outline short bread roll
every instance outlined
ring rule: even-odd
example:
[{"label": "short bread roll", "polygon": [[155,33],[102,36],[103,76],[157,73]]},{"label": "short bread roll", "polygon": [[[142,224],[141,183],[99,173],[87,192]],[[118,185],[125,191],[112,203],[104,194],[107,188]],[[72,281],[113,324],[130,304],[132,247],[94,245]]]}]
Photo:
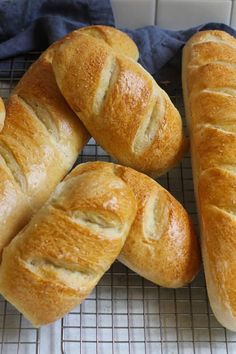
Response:
[{"label": "short bread roll", "polygon": [[77,31],[68,35],[56,51],[52,63],[57,83],[64,97],[97,142],[110,154],[121,163],[154,176],[160,175],[178,163],[185,147],[185,142],[183,134],[181,117],[167,95],[157,84],[148,72],[131,58],[114,50],[104,42],[95,37]]},{"label": "short bread roll", "polygon": [[76,168],[63,182],[59,184],[48,203],[34,216],[30,222],[12,241],[9,246],[4,249],[0,273],[0,292],[37,327],[56,320],[64,315],[74,307],[82,302],[86,296],[90,293],[101,277],[117,257],[121,250],[136,214],[136,201],[132,190],[114,173],[113,169],[105,169],[86,171]]},{"label": "short bread roll", "polygon": [[105,162],[92,162],[77,166],[57,188],[47,204],[34,216],[30,222],[11,242],[4,250],[0,272],[0,292],[36,326],[51,322],[61,317],[77,305],[89,294],[100,278],[118,256],[121,261],[136,272],[157,284],[169,287],[179,287],[191,281],[199,269],[200,259],[198,244],[189,218],[183,207],[165,190],[149,177],[129,168]]},{"label": "short bread roll", "polygon": [[201,260],[198,242],[189,216],[181,204],[166,190],[155,181],[147,176],[130,168],[114,164],[102,162],[93,162],[80,165],[76,171],[84,172],[91,171],[114,171],[116,175],[122,179],[133,192],[136,198],[137,206],[137,212],[133,223],[121,253],[118,258],[123,263],[134,271],[151,281],[161,286],[175,288],[185,285],[191,281],[199,271]]},{"label": "short bread roll", "polygon": [[138,208],[135,220],[132,226],[125,244],[119,257],[120,261],[139,274],[149,280],[163,287],[176,288],[181,287],[191,282],[198,272],[200,267],[201,261],[199,246],[197,238],[190,218],[188,214],[181,204],[166,190],[156,182],[150,178],[131,169],[125,169],[122,173],[122,178],[133,191],[136,197]]}]

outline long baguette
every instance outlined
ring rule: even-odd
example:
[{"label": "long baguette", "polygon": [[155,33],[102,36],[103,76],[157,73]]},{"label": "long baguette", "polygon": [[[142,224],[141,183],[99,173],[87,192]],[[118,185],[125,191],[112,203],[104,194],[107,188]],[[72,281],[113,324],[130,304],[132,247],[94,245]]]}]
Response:
[{"label": "long baguette", "polygon": [[235,167],[236,159],[236,138],[235,134],[236,110],[236,40],[227,33],[220,31],[208,31],[198,33],[192,37],[186,45],[183,52],[183,87],[186,113],[190,131],[192,163],[196,198],[198,207],[201,230],[201,243],[208,294],[213,312],[220,323],[231,330],[236,330],[236,221],[235,217],[236,187]]}]

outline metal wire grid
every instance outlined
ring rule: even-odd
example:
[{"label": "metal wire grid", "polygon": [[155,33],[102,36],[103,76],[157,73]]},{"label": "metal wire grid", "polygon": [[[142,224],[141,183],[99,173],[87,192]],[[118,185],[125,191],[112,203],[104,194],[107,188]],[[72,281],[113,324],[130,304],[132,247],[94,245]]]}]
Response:
[{"label": "metal wire grid", "polygon": [[[236,353],[236,334],[224,329],[216,320],[210,309],[207,297],[204,277],[202,271],[191,285],[175,290],[158,287],[142,278],[118,262],[115,262],[111,268],[103,277],[96,288],[84,302],[61,320],[60,327],[60,333],[56,334],[58,341],[61,335],[61,353],[66,354],[115,354],[178,354],[215,354]],[[27,320],[8,303],[3,298],[0,302],[0,346],[1,354],[28,354],[39,353],[39,330],[34,329]],[[191,172],[190,156],[186,156],[180,165],[158,180],[166,188],[182,203],[192,216],[193,222],[197,227],[197,222]],[[0,65],[0,94],[3,98],[7,98],[12,89],[28,67],[37,57],[38,53],[31,53],[23,57],[17,58],[4,62],[4,67]],[[91,139],[79,157],[78,162],[98,160],[110,161],[110,157]],[[173,101],[183,115],[183,104],[180,90],[169,92]],[[56,354],[60,352],[54,350],[49,354]],[[41,344],[46,339],[41,336]]]},{"label": "metal wire grid", "polygon": [[[0,354],[28,354],[39,353],[39,338],[40,332],[31,325],[12,305],[0,297]],[[38,55],[37,53],[32,53],[31,55],[19,58],[8,60],[0,63],[0,96],[5,100],[7,99],[10,93],[17,82]]]}]

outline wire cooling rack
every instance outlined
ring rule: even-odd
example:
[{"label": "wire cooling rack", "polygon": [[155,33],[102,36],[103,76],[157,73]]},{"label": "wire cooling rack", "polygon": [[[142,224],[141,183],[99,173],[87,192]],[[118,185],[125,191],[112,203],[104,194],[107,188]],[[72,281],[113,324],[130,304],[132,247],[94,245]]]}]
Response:
[{"label": "wire cooling rack", "polygon": [[[75,309],[63,319],[50,326],[46,326],[39,330],[34,329],[28,321],[8,303],[4,299],[0,299],[0,354],[36,354],[40,352],[44,354],[202,354],[236,354],[236,334],[224,329],[217,321],[212,313],[208,302],[203,271],[198,275],[191,285],[176,290],[159,287],[139,276],[118,262],[115,262],[111,268],[103,277],[92,293],[79,307]],[[190,214],[197,228],[197,221],[193,189],[190,157],[186,155],[180,165],[157,180],[165,187],[183,204]],[[0,95],[6,100],[12,89],[28,67],[37,57],[39,53],[31,53],[23,57],[17,58],[0,63]],[[97,160],[110,161],[110,157],[91,139],[80,155],[78,162],[83,162]],[[180,89],[168,89],[172,85],[164,84],[174,103],[183,115],[183,103]]]}]

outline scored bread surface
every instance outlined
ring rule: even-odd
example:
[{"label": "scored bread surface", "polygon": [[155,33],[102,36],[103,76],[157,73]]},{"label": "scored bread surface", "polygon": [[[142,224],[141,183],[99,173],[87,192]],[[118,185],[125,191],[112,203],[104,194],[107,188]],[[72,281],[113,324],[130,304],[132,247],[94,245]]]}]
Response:
[{"label": "scored bread surface", "polygon": [[200,32],[193,36],[184,48],[183,59],[183,83],[186,112],[190,130],[191,140],[191,148],[194,183],[201,227],[201,240],[203,257],[208,293],[212,309],[219,322],[231,330],[236,330],[236,212],[236,177],[235,173],[236,153],[236,131],[235,127],[236,113],[236,39],[226,33],[221,31],[207,31]]},{"label": "scored bread surface", "polygon": [[[36,62],[29,69],[17,85],[9,99],[6,108],[6,119],[0,137],[0,253],[4,247],[29,220],[33,213],[39,209],[48,198],[60,181],[72,167],[83,147],[89,139],[89,134],[66,102],[57,86],[52,68],[52,59],[59,42],[57,42],[44,52]],[[129,37],[116,29],[102,26],[94,26],[81,29],[84,33],[88,32],[91,37],[96,36],[98,40],[114,47],[118,50],[136,59],[138,55],[137,47]],[[0,131],[3,124],[1,112],[4,107],[0,105]]]},{"label": "scored bread surface", "polygon": [[181,204],[166,190],[155,181],[147,176],[130,168],[114,164],[110,164],[102,162],[84,163],[79,167],[84,171],[90,170],[115,169],[116,173],[131,189],[136,197],[137,205],[137,212],[124,246],[118,258],[123,263],[137,273],[155,283],[161,286],[175,288],[180,287],[190,282],[195,276],[199,270],[200,264],[200,255],[198,242],[189,216]]},{"label": "scored bread surface", "polygon": [[96,38],[77,31],[66,37],[55,53],[52,65],[58,85],[67,101],[94,138],[106,151],[123,164],[154,176],[162,174],[179,161],[185,147],[185,142],[183,134],[181,117],[167,95],[157,84],[148,72],[131,58],[114,50],[106,44]]},{"label": "scored bread surface", "polygon": [[64,315],[83,300],[90,293],[101,277],[117,257],[124,243],[136,213],[136,202],[134,194],[122,180],[111,170],[90,171],[84,172],[78,167],[59,185],[47,204],[32,218],[30,222],[12,241],[3,251],[2,262],[0,269],[0,293],[31,321],[36,327],[56,320]]},{"label": "scored bread surface", "polygon": [[4,249],[2,263],[0,267],[0,292],[36,326],[51,322],[61,317],[78,304],[90,293],[102,275],[116,258],[136,272],[157,284],[169,287],[178,287],[189,283],[199,270],[200,258],[197,240],[189,218],[183,207],[165,190],[149,177],[127,167],[103,162],[93,162],[78,165],[58,187],[47,204],[34,216],[30,222],[12,241],[9,246]]},{"label": "scored bread surface", "polygon": [[78,154],[89,136],[82,124],[76,120],[74,113],[69,107],[58,89],[54,78],[50,61],[53,49],[50,48],[35,62],[17,85],[6,106],[6,119],[0,135],[0,174],[2,178],[0,197],[0,251],[30,218],[33,212],[37,210],[47,199],[58,183],[72,166]]}]

